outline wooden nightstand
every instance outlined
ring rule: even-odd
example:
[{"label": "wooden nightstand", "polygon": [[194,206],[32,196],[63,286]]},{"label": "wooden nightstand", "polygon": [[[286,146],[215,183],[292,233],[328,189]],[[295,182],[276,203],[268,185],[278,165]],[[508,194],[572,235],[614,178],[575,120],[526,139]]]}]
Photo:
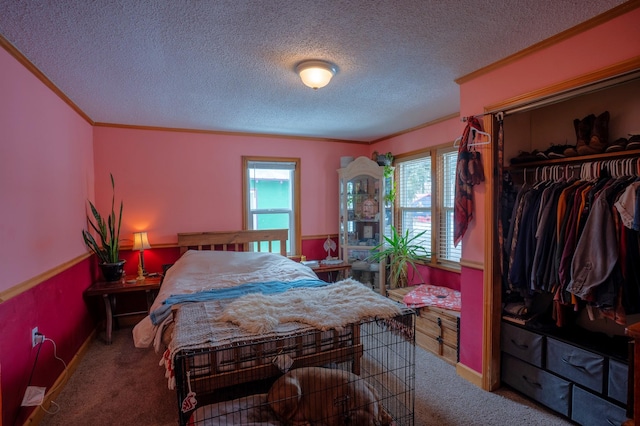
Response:
[{"label": "wooden nightstand", "polygon": [[310,268],[320,277],[325,277],[327,282],[335,282],[347,278],[351,270],[351,266],[348,262],[344,262],[336,265],[327,265],[320,263],[320,266]]},{"label": "wooden nightstand", "polygon": [[[99,281],[95,283],[84,292],[85,296],[89,297],[94,296],[102,296],[104,302],[106,315],[106,343],[111,345],[112,339],[113,320],[117,317],[143,314],[147,314],[161,285],[162,276],[147,277],[143,280],[136,280],[136,276],[130,276],[116,282],[111,282]],[[147,310],[142,311],[115,313],[116,303],[116,295],[131,292],[146,292]]]}]

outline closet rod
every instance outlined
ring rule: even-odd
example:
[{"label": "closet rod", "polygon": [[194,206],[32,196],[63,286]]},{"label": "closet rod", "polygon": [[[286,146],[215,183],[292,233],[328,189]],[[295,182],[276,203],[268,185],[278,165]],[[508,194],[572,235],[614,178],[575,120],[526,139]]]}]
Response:
[{"label": "closet rod", "polygon": [[544,168],[573,169],[580,169],[584,166],[600,165],[602,167],[612,164],[636,163],[636,164],[640,162],[640,157],[629,157],[627,158],[623,158],[607,159],[588,161],[582,163],[562,164],[534,165],[528,168],[525,164],[519,165],[516,167],[510,167],[509,170],[513,172],[523,172],[539,170]]},{"label": "closet rod", "polygon": [[539,173],[539,171],[544,168],[550,168],[555,167],[565,169],[581,169],[583,164],[569,164],[567,165],[547,165],[541,166],[541,165],[529,167],[523,167],[513,168],[509,170],[512,172],[535,172],[537,169]]},{"label": "closet rod", "polygon": [[510,170],[515,171],[522,172],[526,179],[527,172],[534,173],[537,179],[538,173],[542,177],[547,176],[551,177],[555,176],[559,178],[562,174],[566,175],[571,171],[572,177],[574,170],[579,169],[579,178],[584,179],[598,178],[601,172],[605,171],[610,175],[614,177],[627,176],[640,176],[640,157],[626,158],[595,160],[582,163],[546,165],[541,165],[529,167],[521,167]]}]

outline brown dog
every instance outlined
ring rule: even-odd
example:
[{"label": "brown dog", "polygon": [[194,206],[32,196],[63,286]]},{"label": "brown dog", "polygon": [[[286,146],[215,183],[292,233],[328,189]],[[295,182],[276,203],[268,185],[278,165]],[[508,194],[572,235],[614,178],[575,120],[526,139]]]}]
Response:
[{"label": "brown dog", "polygon": [[285,424],[301,425],[308,424],[320,424],[328,426],[386,426],[394,424],[392,418],[384,409],[380,403],[374,388],[358,376],[347,371],[335,369],[315,367],[305,367],[292,370],[276,380],[268,392],[267,400],[279,420]]}]

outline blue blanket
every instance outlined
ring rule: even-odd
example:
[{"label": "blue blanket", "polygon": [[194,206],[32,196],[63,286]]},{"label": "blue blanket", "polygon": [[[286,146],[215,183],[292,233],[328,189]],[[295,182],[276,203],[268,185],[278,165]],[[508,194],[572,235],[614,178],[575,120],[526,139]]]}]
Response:
[{"label": "blue blanket", "polygon": [[281,293],[290,289],[305,287],[320,287],[328,285],[328,283],[320,280],[312,279],[304,279],[295,281],[285,282],[277,281],[250,283],[228,288],[206,290],[201,292],[186,294],[171,295],[164,301],[162,306],[150,313],[151,320],[154,325],[158,325],[167,318],[170,313],[172,305],[179,303],[208,301],[212,300],[233,299],[244,295],[253,293],[274,294]]}]

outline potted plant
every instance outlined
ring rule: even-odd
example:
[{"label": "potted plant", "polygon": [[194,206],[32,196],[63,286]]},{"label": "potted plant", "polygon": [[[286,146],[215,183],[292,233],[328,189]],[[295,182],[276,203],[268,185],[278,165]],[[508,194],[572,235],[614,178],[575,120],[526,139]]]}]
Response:
[{"label": "potted plant", "polygon": [[390,271],[389,277],[391,288],[406,287],[408,282],[408,271],[410,266],[422,278],[421,274],[416,265],[416,261],[425,260],[430,256],[430,252],[416,241],[427,232],[425,230],[410,237],[407,229],[404,235],[399,234],[395,227],[391,226],[391,236],[384,236],[384,241],[372,249],[373,253],[368,258],[375,262],[386,261]]},{"label": "potted plant", "polygon": [[97,256],[102,273],[106,281],[118,281],[122,276],[124,272],[124,264],[126,261],[119,258],[119,239],[122,215],[123,205],[121,200],[118,217],[115,213],[115,185],[113,175],[110,173],[112,188],[112,200],[111,211],[105,222],[103,217],[97,210],[93,203],[89,201],[90,208],[92,215],[87,214],[87,220],[90,226],[95,232],[99,239],[99,243],[88,230],[83,230],[82,233],[84,241],[87,247]]},{"label": "potted plant", "polygon": [[392,163],[394,158],[391,152],[387,152],[386,154],[381,154],[376,151],[375,150],[372,154],[372,160],[377,162],[379,166],[390,166]]}]

